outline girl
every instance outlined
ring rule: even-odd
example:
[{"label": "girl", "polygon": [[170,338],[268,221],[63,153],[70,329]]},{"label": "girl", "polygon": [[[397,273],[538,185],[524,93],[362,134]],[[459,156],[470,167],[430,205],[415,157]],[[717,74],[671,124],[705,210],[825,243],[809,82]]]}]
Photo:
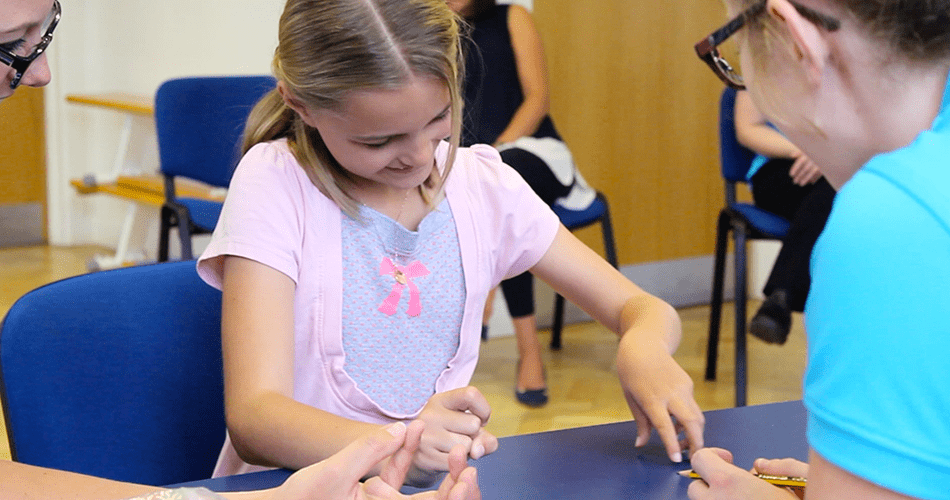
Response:
[{"label": "girl", "polygon": [[[808,413],[809,466],[792,460],[755,462],[756,471],[809,477],[808,499],[946,498],[950,471],[950,423],[947,419],[950,337],[946,317],[950,301],[945,285],[950,279],[950,89],[950,3],[946,0],[735,0],[727,3],[738,20],[696,46],[724,80],[734,85],[741,82],[708,50],[744,25],[740,41],[741,66],[755,105],[796,145],[821,168],[828,181],[839,190],[830,216],[812,254],[812,287],[804,312],[810,355],[804,382],[804,398]],[[702,450],[694,455],[692,465],[707,481],[690,484],[690,498],[794,498],[791,493],[778,489],[727,463],[728,451]]]},{"label": "girl", "polygon": [[279,87],[257,106],[249,121],[245,155],[237,169],[218,226],[198,266],[206,281],[223,289],[223,342],[229,435],[218,464],[217,475],[251,470],[250,464],[299,468],[323,459],[375,426],[416,417],[427,424],[414,464],[414,480],[426,481],[430,472],[447,470],[447,451],[461,443],[473,459],[494,451],[498,441],[484,429],[491,410],[478,390],[467,386],[477,361],[482,311],[488,292],[504,278],[530,270],[621,336],[617,369],[639,427],[638,444],[644,444],[655,426],[674,461],[682,459],[678,431],[685,430],[693,450],[702,445],[702,415],[692,396],[692,381],[670,356],[681,337],[678,316],[669,305],[643,292],[570,234],[523,180],[489,147],[457,148],[461,118],[459,23],[443,0],[288,0],[281,19],[274,68]]}]

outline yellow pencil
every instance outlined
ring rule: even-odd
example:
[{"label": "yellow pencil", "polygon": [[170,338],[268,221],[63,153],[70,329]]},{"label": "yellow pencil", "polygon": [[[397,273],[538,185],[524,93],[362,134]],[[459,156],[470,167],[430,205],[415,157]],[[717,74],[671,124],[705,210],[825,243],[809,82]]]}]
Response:
[{"label": "yellow pencil", "polygon": [[[807,479],[800,477],[781,476],[762,474],[753,474],[758,478],[766,481],[773,485],[787,487],[793,489],[804,489],[807,485]],[[685,470],[677,472],[682,476],[697,479],[702,479],[702,477],[693,470]]]}]

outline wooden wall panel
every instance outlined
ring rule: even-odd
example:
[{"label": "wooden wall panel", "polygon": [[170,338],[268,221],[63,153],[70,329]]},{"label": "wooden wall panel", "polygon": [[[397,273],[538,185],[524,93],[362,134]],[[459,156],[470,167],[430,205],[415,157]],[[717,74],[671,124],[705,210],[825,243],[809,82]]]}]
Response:
[{"label": "wooden wall panel", "polygon": [[[723,203],[723,189],[718,167],[717,108],[722,86],[693,52],[693,44],[724,22],[724,8],[720,1],[673,2],[645,0],[534,0],[534,16],[545,45],[551,84],[553,117],[589,183],[606,194],[611,204],[621,265],[685,258],[713,253],[716,216]],[[587,230],[580,236],[595,249],[601,248],[597,230]]]},{"label": "wooden wall panel", "polygon": [[45,204],[46,196],[44,113],[44,89],[31,88],[24,85],[18,88],[14,95],[4,100],[0,107],[0,205],[10,205],[28,203],[38,203]]}]

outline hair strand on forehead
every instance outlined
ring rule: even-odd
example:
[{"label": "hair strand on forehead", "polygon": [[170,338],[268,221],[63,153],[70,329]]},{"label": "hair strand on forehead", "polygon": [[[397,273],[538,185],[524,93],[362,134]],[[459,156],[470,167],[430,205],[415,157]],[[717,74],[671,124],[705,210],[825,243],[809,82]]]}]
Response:
[{"label": "hair strand on forehead", "polygon": [[[443,0],[288,0],[280,19],[278,42],[272,67],[274,73],[294,99],[310,109],[337,109],[348,93],[359,90],[392,89],[408,84],[414,77],[433,77],[443,82],[449,91],[452,124],[448,156],[438,184],[427,182],[425,186],[434,188],[434,193],[423,192],[429,202],[436,197],[451,169],[459,143],[462,106],[460,83],[463,73],[459,20]],[[351,183],[349,175],[330,154],[318,132],[306,125],[296,113],[285,105],[281,96],[275,91],[257,106],[248,122],[244,144],[245,151],[256,144],[283,138],[287,139],[294,154],[316,187],[350,215],[357,215],[358,203],[347,193]]]}]

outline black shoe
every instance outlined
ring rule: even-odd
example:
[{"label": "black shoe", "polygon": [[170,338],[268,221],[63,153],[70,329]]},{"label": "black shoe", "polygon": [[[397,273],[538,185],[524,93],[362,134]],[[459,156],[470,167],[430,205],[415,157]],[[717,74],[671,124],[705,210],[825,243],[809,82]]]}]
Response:
[{"label": "black shoe", "polygon": [[484,342],[488,340],[488,331],[489,327],[487,325],[483,325],[481,329],[481,338],[482,342]]},{"label": "black shoe", "polygon": [[775,344],[785,344],[790,331],[791,321],[791,311],[787,303],[787,293],[780,289],[774,291],[763,303],[750,323],[750,333],[756,337],[768,343]]},{"label": "black shoe", "polygon": [[[516,399],[521,403],[534,408],[545,406],[549,400],[546,386],[539,389],[531,389],[521,390],[518,388],[516,383],[515,391]],[[517,378],[517,372],[520,372],[521,363],[519,359],[517,365],[516,380]],[[546,385],[546,369],[543,373]]]}]

